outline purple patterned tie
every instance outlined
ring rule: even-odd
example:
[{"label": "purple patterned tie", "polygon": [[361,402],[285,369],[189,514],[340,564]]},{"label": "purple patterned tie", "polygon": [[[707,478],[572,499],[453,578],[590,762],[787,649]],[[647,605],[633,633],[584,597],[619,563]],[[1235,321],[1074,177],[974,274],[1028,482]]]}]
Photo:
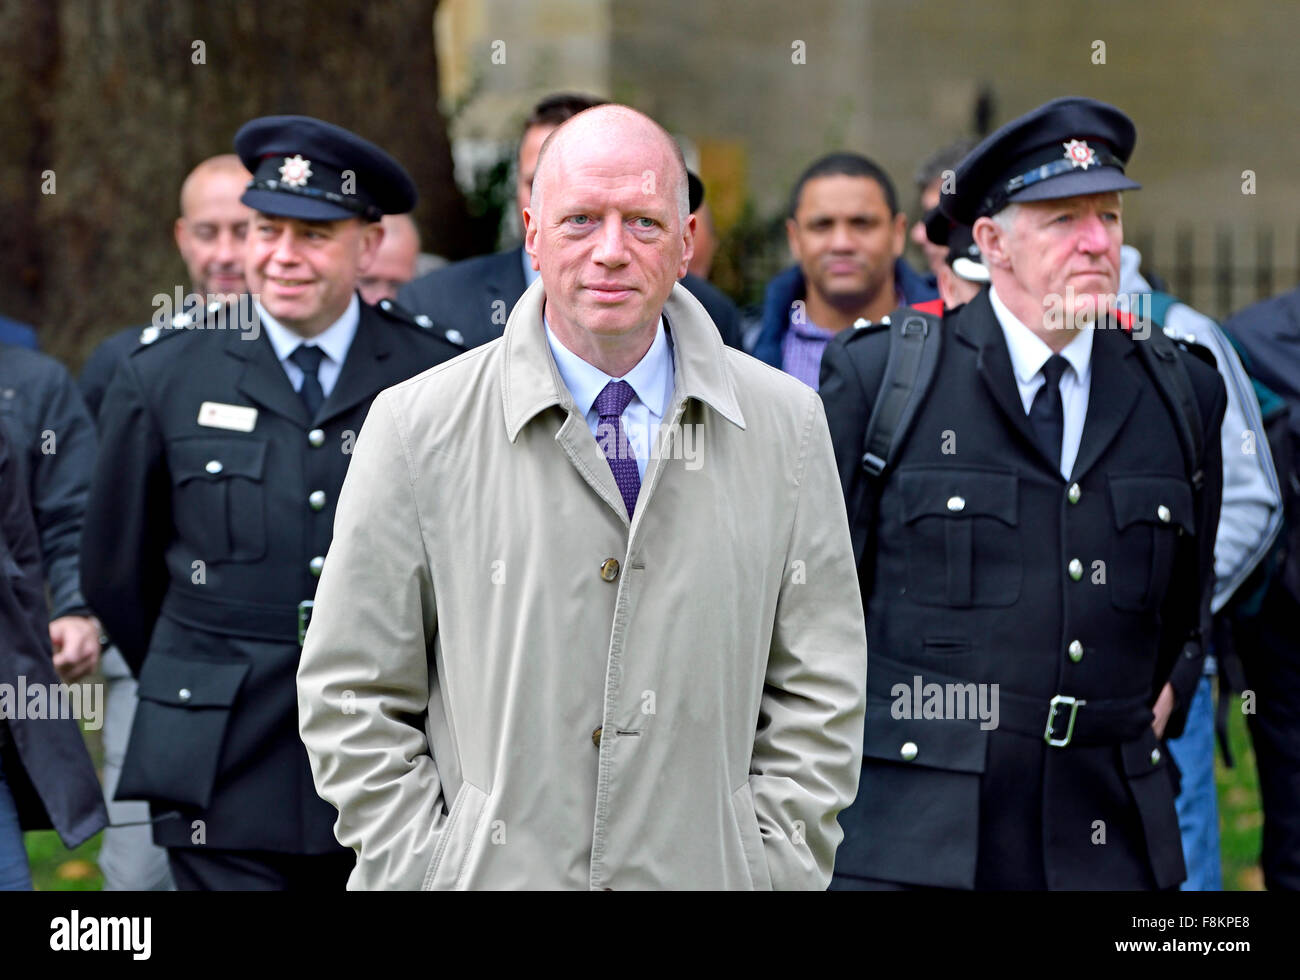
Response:
[{"label": "purple patterned tie", "polygon": [[594,405],[599,417],[596,433],[596,438],[605,455],[625,504],[629,520],[633,515],[640,488],[640,477],[636,457],[628,441],[621,417],[623,412],[635,395],[634,389],[625,380],[610,381],[596,398]]}]

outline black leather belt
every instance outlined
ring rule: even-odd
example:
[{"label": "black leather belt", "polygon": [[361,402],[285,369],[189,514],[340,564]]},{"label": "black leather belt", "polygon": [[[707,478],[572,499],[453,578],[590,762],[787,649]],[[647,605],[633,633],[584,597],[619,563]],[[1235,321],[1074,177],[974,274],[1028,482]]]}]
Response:
[{"label": "black leather belt", "polygon": [[[1009,691],[998,684],[998,728],[1043,739],[1051,746],[1121,744],[1135,739],[1151,724],[1153,716],[1145,695],[1108,699],[1083,699],[1070,695],[1058,694],[1050,698],[1024,695]],[[956,685],[963,686],[977,683],[913,664],[907,664],[875,654],[868,654],[868,691],[876,696],[892,700],[894,686],[901,684],[912,690],[915,678],[920,677],[923,684]]]},{"label": "black leather belt", "polygon": [[305,600],[295,605],[257,604],[197,597],[172,589],[164,599],[160,613],[179,624],[223,635],[276,642],[296,642],[302,646],[314,604],[314,600]]}]

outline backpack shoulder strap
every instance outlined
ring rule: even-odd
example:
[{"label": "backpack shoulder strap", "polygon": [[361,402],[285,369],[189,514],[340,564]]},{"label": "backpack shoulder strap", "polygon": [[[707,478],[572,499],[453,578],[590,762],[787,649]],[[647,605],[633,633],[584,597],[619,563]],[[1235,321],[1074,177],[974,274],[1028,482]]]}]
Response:
[{"label": "backpack shoulder strap", "polygon": [[1204,483],[1203,460],[1203,427],[1195,394],[1186,367],[1181,361],[1178,352],[1180,346],[1190,350],[1191,345],[1181,344],[1166,334],[1163,329],[1153,329],[1144,340],[1134,339],[1139,355],[1146,365],[1173,417],[1185,463],[1186,471],[1194,489],[1198,491]]},{"label": "backpack shoulder strap", "polygon": [[905,439],[918,408],[928,391],[938,364],[942,338],[941,318],[933,314],[903,307],[881,321],[878,328],[890,330],[889,352],[875,401],[865,430],[862,465],[871,478],[877,478],[885,471]]}]

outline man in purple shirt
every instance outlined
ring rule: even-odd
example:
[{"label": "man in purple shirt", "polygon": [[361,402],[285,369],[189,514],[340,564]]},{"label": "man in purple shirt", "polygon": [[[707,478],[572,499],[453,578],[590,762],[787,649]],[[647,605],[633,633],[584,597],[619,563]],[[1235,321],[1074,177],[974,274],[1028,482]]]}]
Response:
[{"label": "man in purple shirt", "polygon": [[859,319],[878,320],[903,304],[942,313],[936,291],[901,259],[907,232],[906,215],[898,209],[896,192],[888,175],[871,160],[854,153],[833,153],[814,162],[802,173],[793,190],[786,227],[790,249],[797,265],[774,278],[766,291],[762,326],[753,351],[755,357],[780,368],[817,389],[822,351],[833,336]]}]

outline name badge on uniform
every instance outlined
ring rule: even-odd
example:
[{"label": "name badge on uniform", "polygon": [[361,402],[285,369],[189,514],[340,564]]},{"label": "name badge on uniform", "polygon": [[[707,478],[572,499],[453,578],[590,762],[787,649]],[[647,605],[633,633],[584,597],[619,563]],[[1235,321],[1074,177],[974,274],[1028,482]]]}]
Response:
[{"label": "name badge on uniform", "polygon": [[259,411],[252,407],[206,401],[201,404],[197,420],[199,425],[243,432],[253,432]]}]

